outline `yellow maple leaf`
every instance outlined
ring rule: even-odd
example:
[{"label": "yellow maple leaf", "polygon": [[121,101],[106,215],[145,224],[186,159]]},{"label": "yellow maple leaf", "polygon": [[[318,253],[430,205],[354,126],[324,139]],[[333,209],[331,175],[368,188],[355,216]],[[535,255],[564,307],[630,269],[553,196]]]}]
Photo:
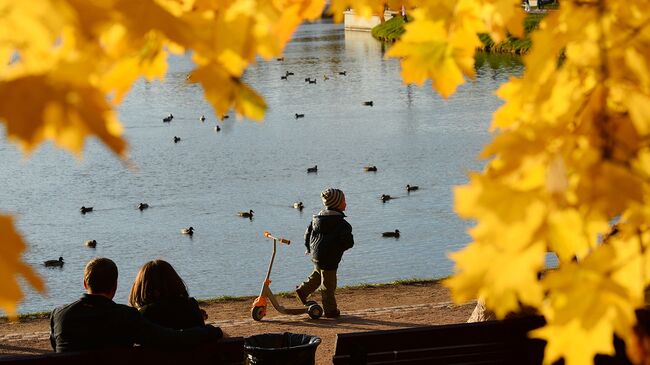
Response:
[{"label": "yellow maple leaf", "polygon": [[548,323],[546,327],[533,332],[534,336],[547,340],[544,363],[548,365],[563,356],[567,365],[591,364],[596,353],[613,354],[613,340],[612,333],[616,332],[623,337],[627,337],[635,321],[634,308],[642,303],[643,285],[639,245],[614,238],[592,251],[582,262],[567,262],[558,269],[547,273],[543,280],[544,288],[549,294],[549,299],[543,311]]},{"label": "yellow maple leaf", "polygon": [[[44,140],[52,140],[59,145],[77,154],[81,153],[86,136],[96,135],[116,154],[124,156],[126,152],[126,143],[121,136],[122,128],[103,93],[95,87],[66,84],[61,80],[53,79],[45,75],[24,77],[6,82],[0,83],[0,95],[7,95],[0,99],[0,119],[5,121],[8,138],[17,140],[24,151],[29,152]],[[16,105],[25,105],[29,108],[17,108]],[[36,88],[39,92],[35,93]]]},{"label": "yellow maple leaf", "polygon": [[582,215],[576,209],[564,209],[552,211],[549,215],[548,220],[549,248],[556,253],[561,261],[569,261],[575,257],[579,258],[584,257],[595,244],[597,237],[597,232],[590,231]]},{"label": "yellow maple leaf", "polygon": [[471,29],[457,28],[450,35],[445,27],[446,23],[442,20],[434,21],[429,19],[426,12],[422,9],[415,9],[412,14],[415,19],[404,27],[406,32],[398,42],[387,52],[387,56],[401,58],[402,72],[402,77],[405,82],[421,85],[428,79],[432,79],[432,86],[444,97],[449,97],[464,80],[463,71],[472,78],[473,74],[473,54],[479,43],[478,35]]},{"label": "yellow maple leaf", "polygon": [[354,13],[362,17],[367,18],[384,12],[385,1],[377,0],[331,0],[329,8],[329,12],[333,17],[335,22],[341,22],[344,16],[344,12],[349,9],[353,9]]},{"label": "yellow maple leaf", "polygon": [[487,307],[494,311],[498,318],[503,318],[507,313],[519,311],[521,304],[538,307],[541,303],[543,296],[542,288],[537,278],[538,272],[543,268],[546,249],[542,242],[537,242],[521,249],[504,249],[495,245],[474,242],[460,251],[449,255],[456,263],[456,273],[443,283],[451,289],[455,302],[462,302],[479,297],[485,299]]},{"label": "yellow maple leaf", "polygon": [[205,97],[213,106],[218,114],[224,114],[233,106],[238,114],[249,118],[258,121],[262,120],[266,106],[264,100],[249,87],[240,80],[224,71],[220,65],[213,63],[202,66],[198,68],[191,74],[190,81],[201,83],[205,91]]},{"label": "yellow maple leaf", "polygon": [[31,286],[40,292],[44,292],[45,288],[43,283],[39,276],[28,265],[21,261],[21,256],[26,247],[22,239],[14,227],[12,217],[3,215],[0,215],[0,251],[0,306],[10,317],[15,318],[16,310],[16,304],[22,299],[23,295],[19,285],[16,280],[19,276],[24,278]]},{"label": "yellow maple leaf", "polygon": [[[521,0],[488,0],[482,2],[481,15],[487,31],[492,39],[497,43],[505,39],[506,35],[509,33],[519,38],[523,37],[524,30],[523,25],[525,14],[521,7]],[[476,3],[473,8],[479,8]]]}]

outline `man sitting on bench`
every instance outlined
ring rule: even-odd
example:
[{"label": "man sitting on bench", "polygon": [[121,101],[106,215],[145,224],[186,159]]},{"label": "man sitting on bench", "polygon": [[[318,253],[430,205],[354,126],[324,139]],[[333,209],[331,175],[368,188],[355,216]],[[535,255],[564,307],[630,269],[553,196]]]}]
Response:
[{"label": "man sitting on bench", "polygon": [[210,325],[181,330],[168,329],[152,323],[143,318],[135,308],[113,302],[117,287],[118,270],[114,262],[106,258],[95,258],[86,265],[84,272],[84,286],[87,292],[76,302],[56,308],[50,316],[51,328],[50,339],[53,349],[57,352],[92,350],[121,347],[130,347],[134,345],[178,347],[192,345],[208,341],[215,341],[223,336],[221,329]]}]

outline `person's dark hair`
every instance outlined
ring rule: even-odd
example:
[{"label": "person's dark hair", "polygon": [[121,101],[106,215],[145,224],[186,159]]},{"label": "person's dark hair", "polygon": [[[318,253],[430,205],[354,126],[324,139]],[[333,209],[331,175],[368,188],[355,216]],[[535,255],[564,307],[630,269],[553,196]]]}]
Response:
[{"label": "person's dark hair", "polygon": [[118,271],[116,264],[111,260],[107,258],[94,258],[85,266],[84,273],[84,282],[91,293],[109,293],[115,289],[117,285]]},{"label": "person's dark hair", "polygon": [[186,298],[189,297],[186,285],[171,265],[167,262],[163,260],[153,260],[144,264],[137,274],[130,292],[129,299],[129,304],[134,307],[138,308],[162,299],[182,297]]}]

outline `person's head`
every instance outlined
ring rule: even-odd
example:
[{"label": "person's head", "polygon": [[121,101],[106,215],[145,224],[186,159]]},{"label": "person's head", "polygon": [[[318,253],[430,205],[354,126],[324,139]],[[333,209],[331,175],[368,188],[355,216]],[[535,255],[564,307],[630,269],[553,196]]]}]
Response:
[{"label": "person's head", "polygon": [[335,209],[340,211],[344,211],[347,207],[344,193],[341,190],[333,188],[326,188],[321,194],[321,198],[325,207],[328,209]]},{"label": "person's head", "polygon": [[117,288],[118,270],[116,264],[111,260],[107,258],[94,258],[85,266],[84,273],[84,286],[89,294],[102,295],[112,299],[114,296]]},{"label": "person's head", "polygon": [[186,285],[171,265],[167,262],[163,260],[153,260],[144,264],[137,274],[129,295],[129,304],[134,307],[138,308],[162,299],[182,297],[189,297]]}]

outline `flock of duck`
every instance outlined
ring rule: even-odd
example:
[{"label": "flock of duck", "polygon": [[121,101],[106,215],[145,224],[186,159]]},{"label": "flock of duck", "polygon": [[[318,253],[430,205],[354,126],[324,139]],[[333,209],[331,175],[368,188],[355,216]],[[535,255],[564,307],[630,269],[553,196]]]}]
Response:
[{"label": "flock of duck", "polygon": [[[288,77],[296,74],[290,71],[285,71],[285,74],[280,76],[280,80],[288,80]],[[317,78],[308,77],[303,80],[309,84],[317,84]],[[304,118],[306,114],[302,113],[294,113],[295,119]],[[364,101],[363,104],[365,106],[374,106],[374,101]],[[347,71],[339,71],[337,75],[347,76]],[[323,81],[326,81],[330,79],[330,76],[326,75],[323,75]],[[284,57],[280,57],[282,58],[277,58],[278,61],[284,61]]]},{"label": "flock of duck", "polygon": [[[61,267],[65,264],[62,256],[57,260],[48,260],[43,263],[46,267]],[[247,211],[238,212],[237,215],[243,218],[253,219],[254,211],[251,208]],[[400,238],[400,231],[396,228],[395,231],[383,232],[381,237],[389,237]],[[195,229],[191,226],[180,230],[181,234],[192,237]],[[161,119],[163,123],[171,123],[174,118],[173,114],[170,113]],[[397,197],[386,194],[381,194],[380,199],[383,203]],[[88,240],[83,243],[90,248],[96,248],[97,244],[96,240]],[[303,211],[305,205],[300,201],[293,203],[293,208]],[[377,167],[373,165],[364,166],[364,171],[371,172],[378,172]],[[80,209],[81,214],[89,213],[93,211],[93,207],[82,206]],[[318,173],[318,166],[315,165],[307,168],[307,173]],[[294,76],[293,72],[287,71],[281,76],[281,80],[288,80],[288,76]],[[139,203],[137,207],[141,212],[149,207],[148,203]],[[409,184],[406,188],[407,193],[418,190],[419,186],[413,186]],[[308,77],[303,80],[309,84],[317,84],[317,79]],[[372,101],[365,101],[362,105],[373,107],[375,102]],[[295,119],[304,118],[306,114],[295,113]],[[181,137],[173,136],[173,142],[177,143],[181,141]],[[214,127],[215,132],[220,132],[221,128],[218,124]],[[339,71],[337,75],[346,76],[347,71]],[[206,121],[205,115],[201,115],[199,119],[202,123]],[[229,114],[221,115],[221,120],[229,118]],[[324,74],[322,80],[327,81],[330,77]],[[279,61],[284,61],[284,57],[276,59]]]},{"label": "flock of duck", "polygon": [[[163,123],[171,123],[171,122],[174,118],[173,114],[169,113],[166,117],[162,118]],[[177,143],[181,141],[181,137],[175,136],[173,138],[173,143]],[[215,132],[219,132],[221,131],[221,127],[217,124],[214,128]],[[207,119],[204,114],[199,119],[203,124]],[[225,114],[220,117],[220,120],[228,119],[229,115]]]},{"label": "flock of duck", "polygon": [[[43,263],[46,267],[63,267],[64,263],[64,258],[60,256],[58,260],[48,260]],[[236,213],[240,217],[252,220],[255,212],[251,209],[247,211],[243,211]],[[400,232],[398,228],[393,231],[383,232],[381,237],[390,237],[399,238],[400,236]],[[192,237],[194,233],[194,228],[192,226],[180,229],[181,234]],[[97,242],[95,239],[84,241],[85,246],[92,248],[96,248]],[[82,206],[80,209],[80,213],[84,215],[93,211],[93,207]],[[387,194],[382,194],[379,199],[384,203],[389,200],[397,198]],[[293,202],[293,208],[303,211],[304,205],[302,201]],[[364,171],[373,172],[378,171],[377,167],[373,165],[364,166]],[[145,203],[140,203],[136,206],[138,210],[142,211],[149,208],[149,204]],[[420,187],[407,184],[406,189],[407,193],[418,190]],[[317,173],[319,168],[316,166],[307,168],[307,173]]]}]

